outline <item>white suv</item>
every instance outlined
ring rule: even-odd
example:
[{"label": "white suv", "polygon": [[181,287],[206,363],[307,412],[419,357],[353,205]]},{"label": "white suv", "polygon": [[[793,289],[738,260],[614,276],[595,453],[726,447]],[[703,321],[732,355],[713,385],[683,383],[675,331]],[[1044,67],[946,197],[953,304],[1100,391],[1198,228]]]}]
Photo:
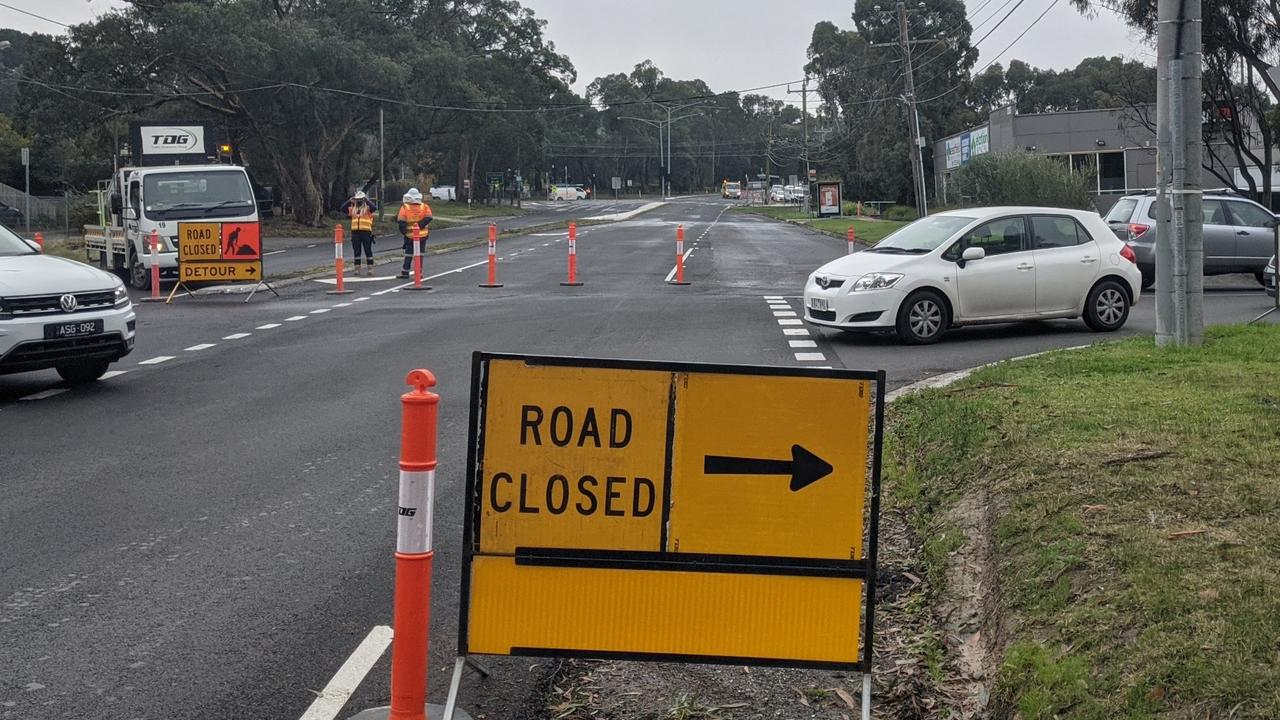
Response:
[{"label": "white suv", "polygon": [[134,344],[136,317],[124,285],[117,277],[80,262],[41,254],[35,246],[0,225],[0,375],[53,368],[69,383],[91,382],[104,375],[110,364],[131,352]]}]

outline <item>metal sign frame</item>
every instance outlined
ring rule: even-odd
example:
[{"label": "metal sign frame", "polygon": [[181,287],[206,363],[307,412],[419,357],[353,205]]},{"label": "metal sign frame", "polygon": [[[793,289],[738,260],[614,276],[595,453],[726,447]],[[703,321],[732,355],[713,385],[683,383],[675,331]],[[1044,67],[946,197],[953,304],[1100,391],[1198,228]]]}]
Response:
[{"label": "metal sign frame", "polygon": [[[511,656],[568,657],[767,666],[835,670],[854,670],[869,675],[873,658],[874,630],[885,396],[885,372],[852,370],[605,359],[474,352],[472,364],[463,547],[458,636],[458,673],[470,650],[468,643],[473,561],[480,549],[484,447],[484,415],[488,401],[488,363],[493,360],[519,361],[531,366],[654,371],[662,372],[861,380],[874,383],[874,405],[868,430],[869,474],[864,492],[863,552],[861,560],[828,560],[742,556],[691,555],[661,551],[649,553],[646,564],[668,570],[695,563],[704,571],[733,572],[761,575],[778,574],[861,579],[865,606],[859,638],[862,646],[858,662],[777,660],[659,653],[512,648]],[[613,551],[591,550],[574,551],[574,558],[557,557],[558,550],[530,549],[516,554],[517,563],[598,568],[620,567],[609,558]],[[662,517],[664,537],[668,531],[672,477],[675,418],[674,402],[668,410],[666,455]],[[633,561],[624,567],[640,570]]]}]

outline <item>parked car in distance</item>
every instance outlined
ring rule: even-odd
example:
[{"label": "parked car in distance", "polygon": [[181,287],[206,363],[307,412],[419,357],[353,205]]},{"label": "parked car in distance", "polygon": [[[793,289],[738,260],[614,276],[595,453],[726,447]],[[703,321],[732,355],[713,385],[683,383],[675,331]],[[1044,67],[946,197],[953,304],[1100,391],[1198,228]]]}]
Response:
[{"label": "parked car in distance", "polygon": [[784,186],[784,201],[790,203],[799,203],[803,200],[805,189],[803,186],[795,185]]},{"label": "parked car in distance", "polygon": [[[1204,275],[1235,273],[1253,273],[1261,283],[1263,267],[1274,252],[1274,233],[1277,217],[1261,205],[1243,197],[1221,193],[1206,193],[1203,197],[1204,223],[1203,227]],[[1137,264],[1142,274],[1142,288],[1151,287],[1155,281],[1155,250],[1157,242],[1156,194],[1128,195],[1120,199],[1106,215],[1106,221],[1115,236],[1131,245],[1137,257]]]},{"label": "parked car in distance", "polygon": [[429,192],[431,200],[452,201],[457,200],[456,191],[456,186],[450,185],[442,185],[438,186],[433,186]]},{"label": "parked car in distance", "polygon": [[1264,269],[1263,274],[1263,284],[1267,294],[1272,297],[1275,297],[1277,293],[1277,260],[1275,255],[1273,255]]},{"label": "parked car in distance", "polygon": [[785,201],[786,197],[784,186],[780,185],[772,185],[769,190],[768,201],[772,203],[776,202],[780,203]]},{"label": "parked car in distance", "polygon": [[53,368],[68,383],[92,382],[105,374],[110,364],[130,353],[134,344],[136,317],[123,282],[112,274],[73,260],[41,254],[37,247],[0,225],[0,375]]},{"label": "parked car in distance", "polygon": [[583,200],[587,199],[588,195],[587,191],[580,185],[554,185],[553,190],[549,195],[548,200]]},{"label": "parked car in distance", "polygon": [[1080,317],[1095,331],[1115,331],[1123,326],[1140,293],[1141,276],[1133,251],[1113,234],[1100,216],[1090,211],[1036,207],[989,207],[940,212],[900,228],[873,247],[829,262],[810,275],[803,291],[806,322],[815,325],[853,331],[894,331],[907,344],[936,343],[949,328],[963,325]]}]

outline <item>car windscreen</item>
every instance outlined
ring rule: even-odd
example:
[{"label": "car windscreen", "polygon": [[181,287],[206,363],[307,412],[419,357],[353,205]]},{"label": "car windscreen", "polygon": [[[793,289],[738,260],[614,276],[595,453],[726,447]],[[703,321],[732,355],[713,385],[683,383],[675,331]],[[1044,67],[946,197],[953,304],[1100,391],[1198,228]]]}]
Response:
[{"label": "car windscreen", "polygon": [[927,253],[939,247],[951,238],[959,231],[974,221],[975,217],[947,215],[936,215],[920,219],[905,226],[891,234],[871,249],[871,251],[892,252]]},{"label": "car windscreen", "polygon": [[4,226],[0,226],[0,256],[8,256],[34,254],[38,254],[36,250]]},{"label": "car windscreen", "polygon": [[1138,201],[1133,198],[1122,198],[1114,205],[1108,213],[1105,219],[1109,222],[1118,222],[1127,223],[1131,218]]},{"label": "car windscreen", "polygon": [[170,220],[242,215],[249,213],[254,207],[253,193],[244,172],[236,170],[195,170],[186,172],[156,173],[144,176],[143,185],[144,210],[146,217],[158,220]]}]

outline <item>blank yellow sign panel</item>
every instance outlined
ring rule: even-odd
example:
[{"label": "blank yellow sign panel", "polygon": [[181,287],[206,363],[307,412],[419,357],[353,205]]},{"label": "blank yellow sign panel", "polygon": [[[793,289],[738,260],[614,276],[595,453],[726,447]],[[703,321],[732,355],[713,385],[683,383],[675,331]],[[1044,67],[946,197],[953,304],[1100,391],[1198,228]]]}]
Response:
[{"label": "blank yellow sign panel", "polygon": [[691,657],[759,659],[852,665],[859,660],[859,619],[862,583],[856,579],[565,567],[520,566],[510,557],[476,556],[473,561],[473,577],[468,618],[468,652],[483,654],[519,654],[521,650],[674,655]]},{"label": "blank yellow sign panel", "polygon": [[494,360],[489,363],[482,463],[479,469],[480,553],[511,554],[519,547],[628,550],[657,552],[661,547],[668,416],[672,377],[670,372],[528,365],[519,360]]},{"label": "blank yellow sign panel", "polygon": [[683,373],[677,379],[676,429],[668,552],[795,557],[846,560],[862,558],[863,506],[868,475],[868,434],[874,410],[871,382],[826,378]]}]

